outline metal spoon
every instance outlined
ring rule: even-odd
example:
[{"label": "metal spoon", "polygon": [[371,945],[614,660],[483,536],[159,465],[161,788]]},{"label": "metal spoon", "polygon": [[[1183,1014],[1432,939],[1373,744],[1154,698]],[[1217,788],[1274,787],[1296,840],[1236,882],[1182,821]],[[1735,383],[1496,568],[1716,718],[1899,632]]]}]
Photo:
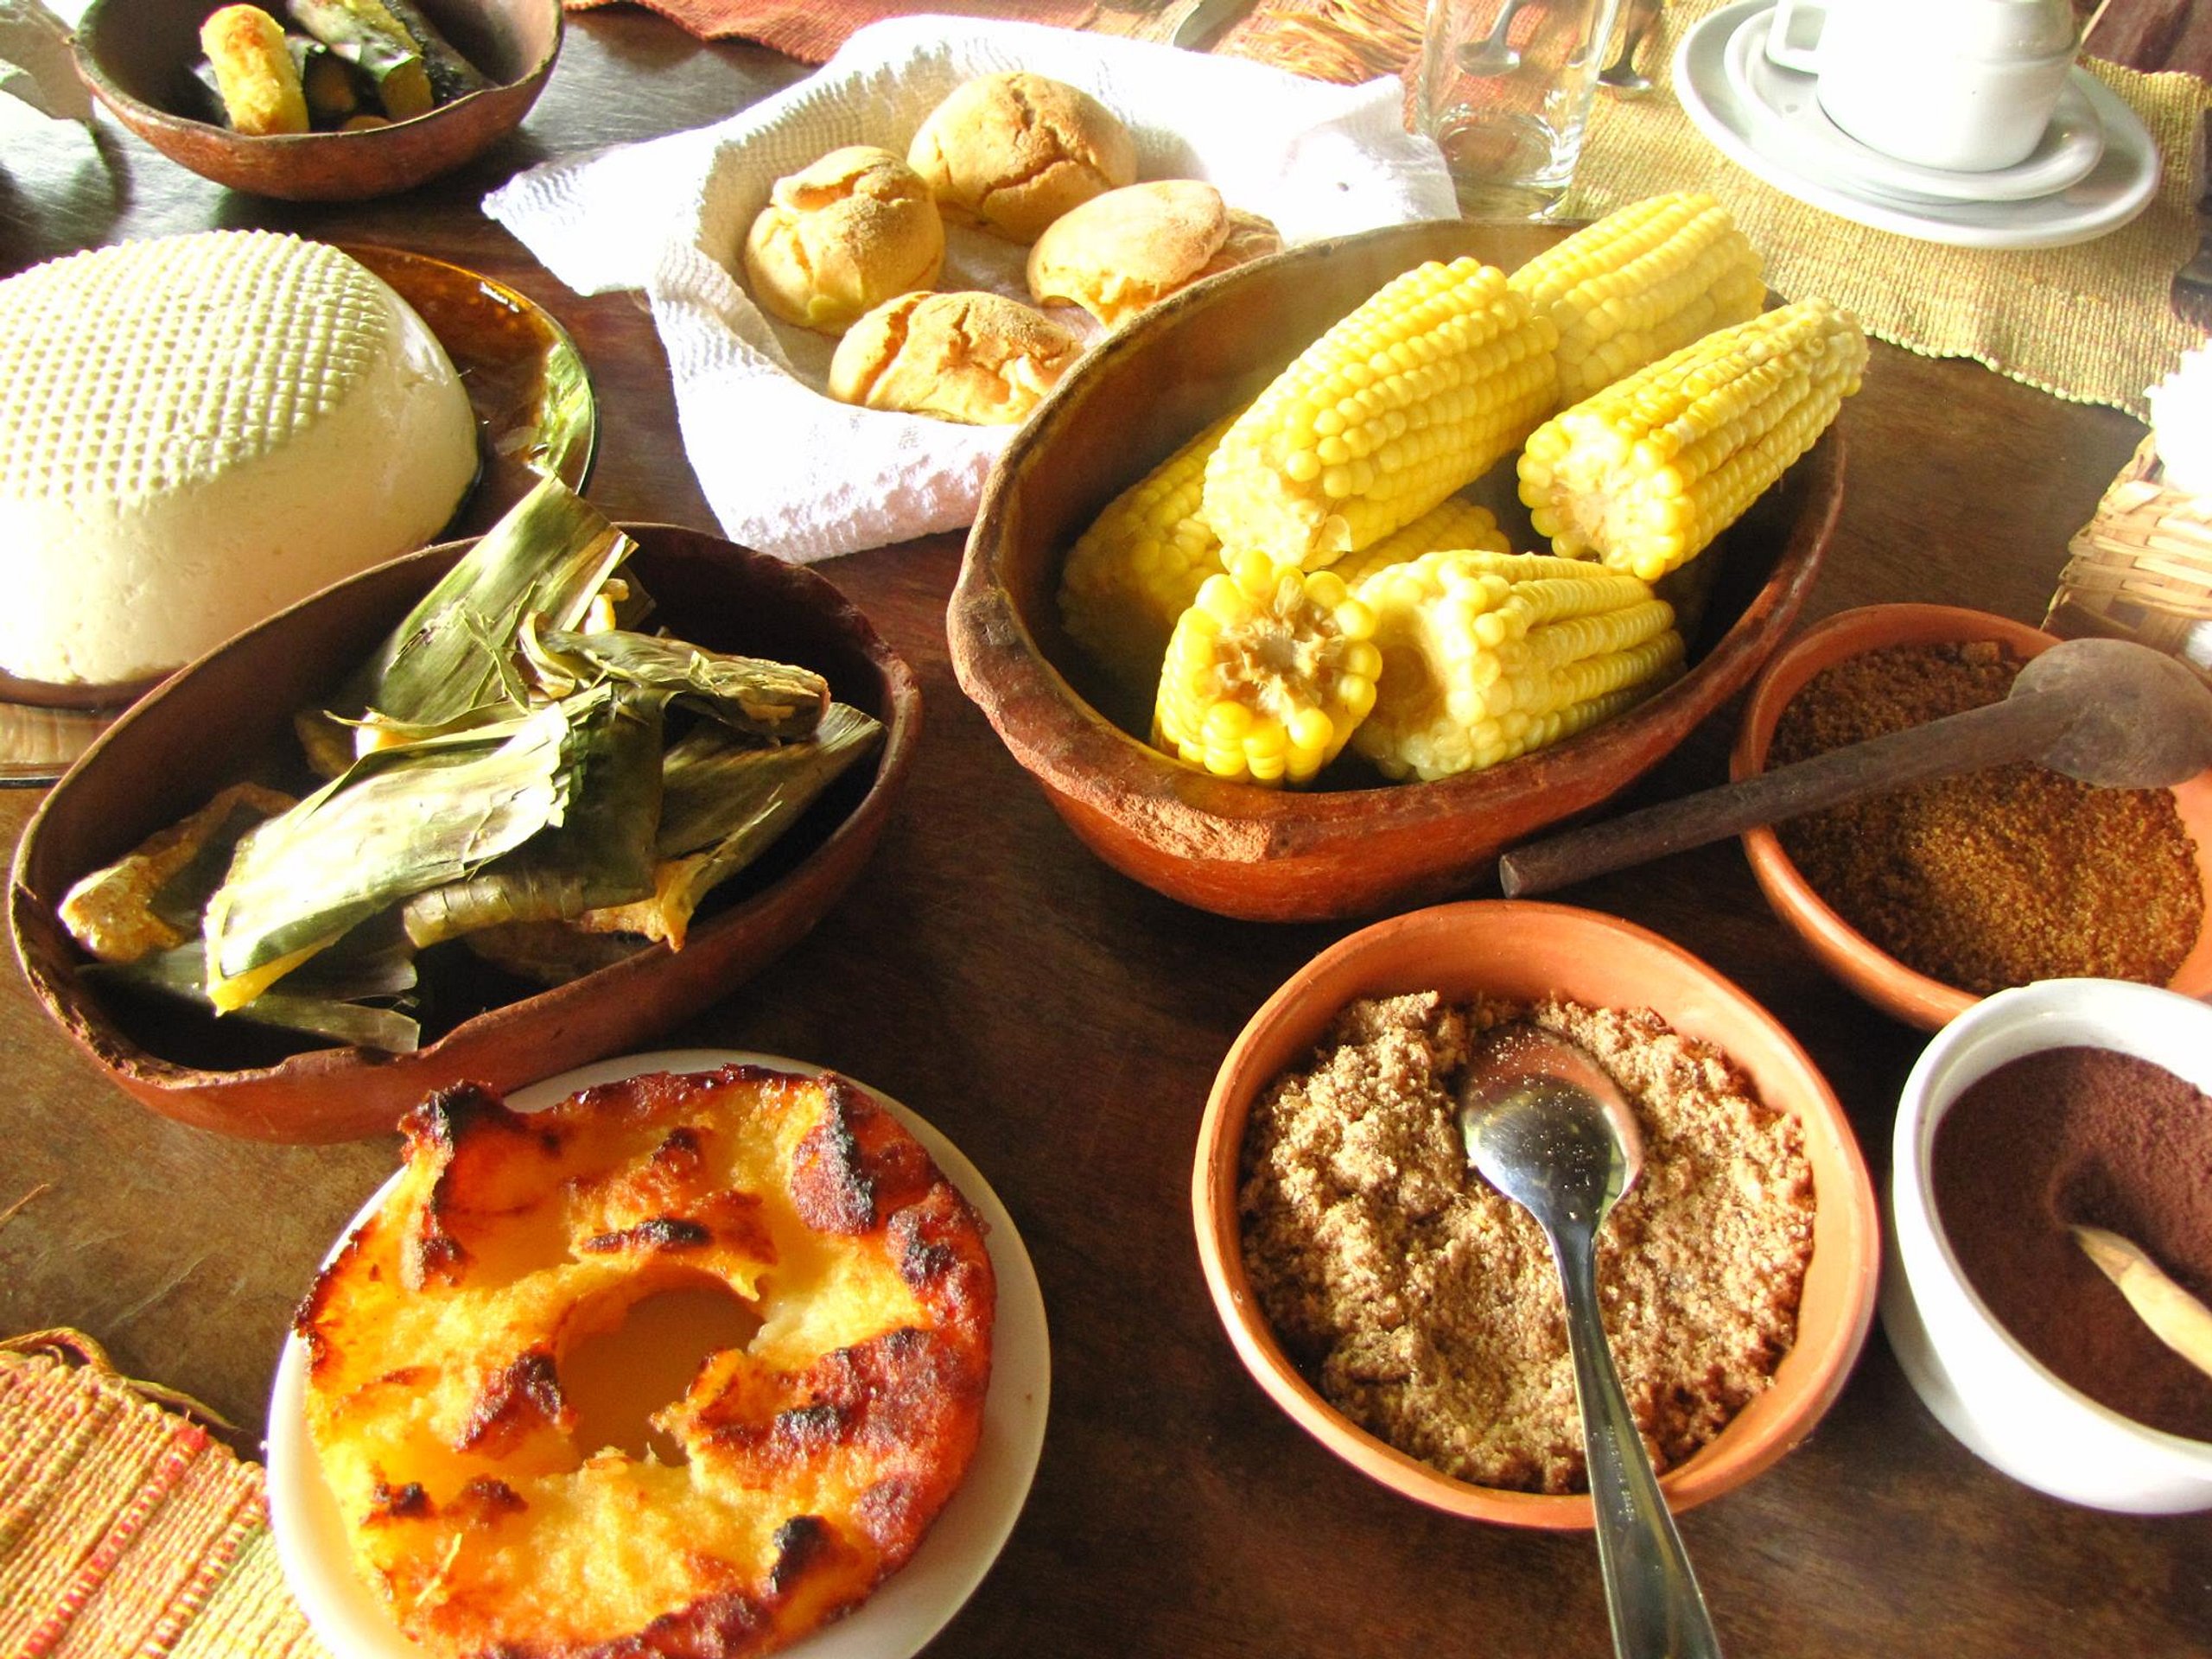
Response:
[{"label": "metal spoon", "polygon": [[1488,35],[1479,41],[1459,46],[1457,54],[1458,66],[1463,73],[1478,78],[1507,74],[1520,65],[1520,54],[1509,44],[1508,35],[1515,16],[1532,0],[1507,0],[1498,14]]},{"label": "metal spoon", "polygon": [[2061,642],[2024,664],[2006,699],[1515,849],[1499,861],[1500,882],[1507,897],[1546,891],[1751,829],[1923,780],[2029,759],[2094,786],[2169,787],[2212,766],[2212,691],[2181,663],[2146,646],[2119,639],[2085,639]]},{"label": "metal spoon", "polygon": [[1596,79],[1599,86],[1618,98],[1636,98],[1649,92],[1655,84],[1635,67],[1635,58],[1662,11],[1662,0],[1632,0],[1621,48],[1617,59],[1600,71]]},{"label": "metal spoon", "polygon": [[1527,1209],[1546,1234],[1560,1274],[1603,1576],[1616,1653],[1622,1659],[1719,1659],[1718,1638],[1622,1391],[1599,1313],[1594,1238],[1602,1219],[1641,1173],[1641,1141],[1633,1116],[1611,1077],[1580,1046],[1524,1022],[1502,1027],[1460,1090],[1459,1126],[1471,1162],[1496,1188]]}]

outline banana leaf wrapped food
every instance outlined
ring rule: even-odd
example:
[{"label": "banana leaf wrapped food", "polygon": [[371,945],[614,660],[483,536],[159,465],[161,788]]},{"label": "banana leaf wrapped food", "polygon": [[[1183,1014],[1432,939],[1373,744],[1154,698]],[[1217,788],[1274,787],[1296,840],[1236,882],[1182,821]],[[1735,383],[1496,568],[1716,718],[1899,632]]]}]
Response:
[{"label": "banana leaf wrapped food", "polygon": [[419,1041],[414,955],[456,938],[531,978],[559,979],[656,943],[680,950],[699,905],[753,862],[848,769],[876,751],[884,731],[870,715],[833,700],[823,677],[803,666],[716,651],[646,630],[652,601],[624,569],[634,544],[557,480],[545,480],[479,541],[350,675],[332,703],[295,718],[308,767],[327,781],[300,800],[254,785],[232,790],[71,889],[61,918],[108,982],[322,1039],[404,1051]]}]

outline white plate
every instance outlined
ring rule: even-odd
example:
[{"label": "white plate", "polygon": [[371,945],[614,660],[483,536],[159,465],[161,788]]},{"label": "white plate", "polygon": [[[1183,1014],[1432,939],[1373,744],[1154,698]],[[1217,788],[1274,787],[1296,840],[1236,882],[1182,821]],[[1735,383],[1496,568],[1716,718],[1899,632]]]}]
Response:
[{"label": "white plate", "polygon": [[1859,224],[1927,241],[1980,249],[2026,249],[2060,246],[2094,238],[2128,223],[2149,204],[2159,179],[2159,157],[2149,134],[2127,105],[2084,72],[2078,81],[2106,137],[2103,153],[2089,173],[2063,191],[2024,201],[1918,202],[1880,195],[1829,174],[1809,170],[1763,141],[1759,117],[1730,83],[1726,62],[1730,41],[1749,19],[1772,8],[1772,0],[1739,0],[1701,19],[1682,39],[1674,62],[1675,91],[1691,121],[1724,154],[1769,184],[1801,200]]},{"label": "white plate", "polygon": [[[906,1659],[927,1643],[977,1587],[1010,1534],[1027,1495],[1042,1447],[1049,1400],[1050,1351],[1044,1304],[1035,1271],[1010,1215],[975,1166],[936,1128],[899,1102],[861,1085],[913,1135],[983,1218],[998,1290],[991,1372],[979,1442],[965,1477],[912,1559],[849,1617],[782,1651],[792,1659]],[[353,1570],[341,1520],[307,1433],[303,1414],[304,1347],[289,1337],[277,1371],[270,1412],[267,1489],[272,1529],[287,1580],[316,1634],[339,1659],[422,1659],[423,1650],[403,1635]],[[651,1052],[600,1062],[517,1090],[508,1103],[520,1111],[542,1110],[582,1089],[653,1071],[698,1071],[744,1062],[814,1076],[823,1069],[806,1063],[740,1051],[688,1050]],[[331,1254],[378,1209],[394,1183],[388,1180],[353,1217]]]},{"label": "white plate", "polygon": [[2085,87],[2098,85],[2085,69],[2073,69],[2043,138],[2026,158],[2012,167],[1983,172],[1965,172],[1917,165],[1874,150],[1839,128],[1818,100],[1816,77],[1777,66],[1764,51],[1773,12],[1770,10],[1748,16],[1728,39],[1724,66],[1732,92],[1752,114],[1763,144],[1793,157],[1802,168],[1880,194],[1916,201],[1974,202],[2018,201],[2049,195],[2074,185],[2094,169],[2105,148],[2105,130]]}]

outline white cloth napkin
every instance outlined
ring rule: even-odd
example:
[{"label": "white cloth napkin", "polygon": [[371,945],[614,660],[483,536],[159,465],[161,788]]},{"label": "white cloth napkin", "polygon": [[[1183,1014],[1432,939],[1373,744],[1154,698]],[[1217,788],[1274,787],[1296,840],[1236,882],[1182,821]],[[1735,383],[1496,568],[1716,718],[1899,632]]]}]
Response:
[{"label": "white cloth napkin", "polygon": [[[741,543],[802,562],[968,525],[985,476],[1014,429],[975,427],[841,405],[823,392],[832,340],[767,318],[741,287],[738,246],[775,181],[838,146],[874,143],[901,154],[925,117],[959,83],[978,73],[1025,68],[1086,89],[1123,118],[1135,136],[1141,178],[1186,177],[1212,181],[1233,206],[1267,215],[1291,244],[1389,224],[1458,215],[1448,175],[1434,144],[1402,130],[1401,83],[1389,79],[1349,88],[1312,82],[1251,62],[1025,23],[922,15],[860,29],[818,73],[721,124],[530,170],[489,196],[483,205],[561,280],[580,293],[644,289],[668,354],[684,447],[724,532]],[[983,288],[1023,298],[1025,249],[952,226],[940,289]]]}]

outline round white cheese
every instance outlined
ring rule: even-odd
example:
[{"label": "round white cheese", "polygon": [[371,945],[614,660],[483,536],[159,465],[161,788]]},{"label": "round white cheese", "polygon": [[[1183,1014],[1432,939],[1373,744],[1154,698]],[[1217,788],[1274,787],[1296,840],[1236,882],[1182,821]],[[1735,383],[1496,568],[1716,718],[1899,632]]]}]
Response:
[{"label": "round white cheese", "polygon": [[334,248],[267,232],[214,232],[126,243],[57,259],[0,283],[0,669],[22,679],[62,684],[120,684],[162,673],[335,580],[425,543],[453,516],[478,467],[474,414],[448,359],[422,320],[382,281]]}]

